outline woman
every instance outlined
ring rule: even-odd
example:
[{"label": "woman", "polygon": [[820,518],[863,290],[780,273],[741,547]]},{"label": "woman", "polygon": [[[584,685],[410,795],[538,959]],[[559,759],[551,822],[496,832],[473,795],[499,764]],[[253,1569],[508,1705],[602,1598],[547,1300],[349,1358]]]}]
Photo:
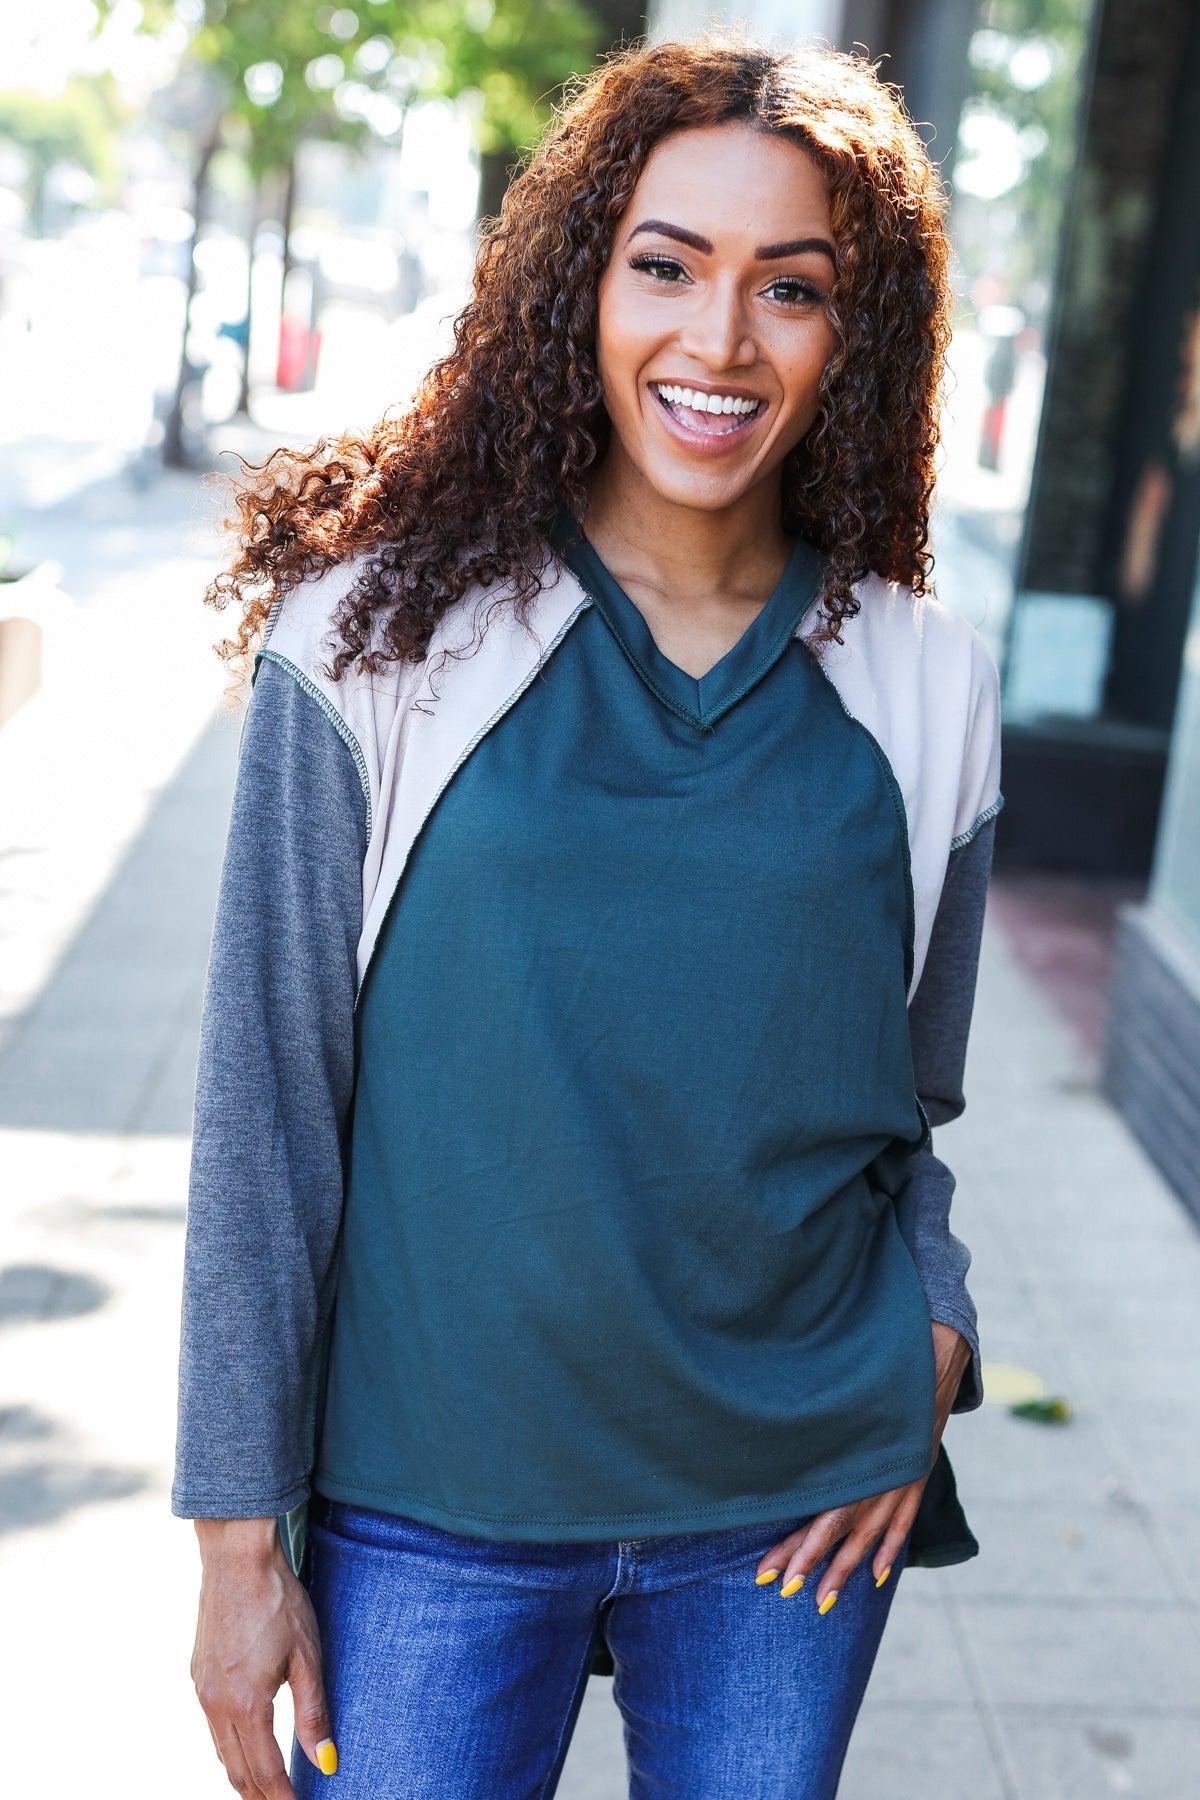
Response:
[{"label": "woman", "polygon": [[[974,1553],[939,1442],[948,1414],[982,1398],[966,1253],[948,1229],[951,1174],[929,1151],[928,1124],[956,1114],[998,790],[995,671],[969,628],[924,595],[936,396],[947,332],[946,245],[939,188],[916,134],[866,63],[830,53],[779,54],[715,40],[628,52],[585,83],[509,192],[448,354],[403,416],[331,452],[272,459],[241,497],[241,545],[211,597],[245,608],[230,655],[258,649],[212,951],[198,1086],[185,1303],[177,1512],[196,1519],[205,1568],[193,1676],[231,1783],[251,1796],[312,1795],[332,1770],[349,1795],[501,1800],[553,1793],[590,1668],[611,1656],[635,1796],[831,1796],[901,1568]],[[291,1783],[271,1734],[272,1697],[286,1679],[297,1703]]]}]

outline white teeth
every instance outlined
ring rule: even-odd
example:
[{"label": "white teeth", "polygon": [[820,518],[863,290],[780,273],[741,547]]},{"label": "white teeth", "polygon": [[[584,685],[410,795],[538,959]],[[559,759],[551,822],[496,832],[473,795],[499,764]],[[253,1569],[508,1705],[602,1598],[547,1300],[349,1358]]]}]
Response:
[{"label": "white teeth", "polygon": [[668,404],[693,410],[699,413],[732,415],[744,417],[757,412],[760,402],[727,395],[710,394],[673,384],[656,383],[660,395]]}]

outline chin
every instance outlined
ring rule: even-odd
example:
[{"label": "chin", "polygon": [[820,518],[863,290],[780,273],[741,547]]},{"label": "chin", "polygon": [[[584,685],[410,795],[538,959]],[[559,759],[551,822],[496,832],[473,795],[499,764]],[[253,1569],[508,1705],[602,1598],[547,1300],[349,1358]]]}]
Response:
[{"label": "chin", "polygon": [[660,467],[641,470],[643,482],[661,498],[671,504],[708,512],[718,512],[738,503],[754,483],[750,477],[740,480],[706,480],[684,469],[665,469]]}]

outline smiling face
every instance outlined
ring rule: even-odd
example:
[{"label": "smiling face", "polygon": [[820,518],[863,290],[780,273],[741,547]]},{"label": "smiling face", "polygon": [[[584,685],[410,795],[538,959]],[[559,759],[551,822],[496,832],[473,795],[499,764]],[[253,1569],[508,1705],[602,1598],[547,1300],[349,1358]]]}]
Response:
[{"label": "smiling face", "polygon": [[826,182],[815,162],[792,141],[737,124],[679,131],[659,144],[649,158],[622,220],[599,289],[598,364],[614,438],[609,455],[624,463],[623,476],[645,484],[670,503],[714,512],[736,504],[766,482],[778,487],[782,462],[816,419],[820,378],[838,339],[825,309],[836,266]]}]

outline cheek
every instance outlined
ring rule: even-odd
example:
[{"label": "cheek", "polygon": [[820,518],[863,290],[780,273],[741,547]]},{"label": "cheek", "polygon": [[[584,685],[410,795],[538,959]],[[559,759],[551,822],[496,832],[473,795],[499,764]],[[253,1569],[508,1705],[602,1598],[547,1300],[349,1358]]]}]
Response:
[{"label": "cheek", "polygon": [[827,321],[820,321],[788,343],[778,365],[788,398],[789,407],[798,413],[810,414],[816,406],[822,375],[837,345],[836,333]]},{"label": "cheek", "polygon": [[654,320],[643,297],[623,289],[619,283],[614,283],[610,290],[600,289],[597,330],[597,362],[606,393],[615,405],[629,405],[636,396],[634,392],[640,372],[653,352],[655,341]]}]

